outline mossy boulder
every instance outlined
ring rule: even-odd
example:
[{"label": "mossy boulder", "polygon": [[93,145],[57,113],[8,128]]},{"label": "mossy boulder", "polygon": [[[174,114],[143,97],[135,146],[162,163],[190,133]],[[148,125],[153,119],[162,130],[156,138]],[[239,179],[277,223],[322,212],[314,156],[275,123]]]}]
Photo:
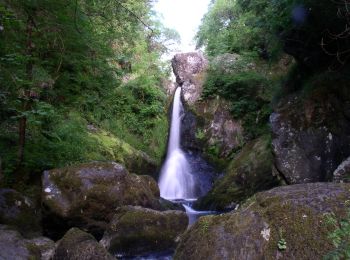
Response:
[{"label": "mossy boulder", "polygon": [[229,164],[223,177],[219,179],[215,182],[211,191],[197,202],[195,206],[198,209],[225,210],[234,208],[237,204],[251,196],[255,193],[259,191],[267,190],[280,184],[278,177],[273,175],[272,166],[273,159],[270,146],[270,137],[265,135],[245,145],[242,150]]},{"label": "mossy boulder", "polygon": [[57,247],[53,256],[53,260],[60,260],[64,259],[67,260],[111,260],[116,259],[106,251],[104,247],[97,242],[93,236],[77,228],[72,228],[67,232],[61,240],[57,242]]},{"label": "mossy boulder", "polygon": [[41,253],[39,248],[34,244],[24,238],[18,231],[14,230],[9,227],[4,225],[0,225],[0,259],[6,259],[26,260],[30,259],[37,260],[41,259]]},{"label": "mossy boulder", "polygon": [[102,236],[105,226],[111,219],[117,207],[125,205],[138,205],[151,208],[160,209],[159,192],[156,182],[150,176],[141,176],[134,174],[130,174],[122,165],[112,162],[94,162],[47,171],[44,172],[42,179],[42,199],[45,217],[44,222],[45,231],[48,236],[58,240],[70,227],[78,227],[88,231],[98,237]]},{"label": "mossy boulder", "polygon": [[126,256],[145,254],[155,251],[160,251],[172,249],[176,248],[176,242],[179,236],[186,230],[188,223],[187,215],[181,211],[175,211],[171,210],[162,212],[140,207],[126,206],[118,209],[107,229],[100,243],[114,254],[122,254]]},{"label": "mossy boulder", "polygon": [[23,236],[29,237],[41,234],[42,229],[41,226],[41,214],[40,209],[38,209],[33,201],[27,197],[16,191],[12,189],[0,189],[0,224],[8,225],[20,231]]},{"label": "mossy boulder", "polygon": [[127,143],[110,133],[106,131],[98,130],[90,133],[89,132],[90,136],[97,140],[101,152],[106,159],[117,162],[124,165],[130,172],[135,173],[139,175],[150,175],[154,177],[157,177],[158,170],[159,166],[156,160],[152,158],[145,153],[141,151],[136,149]]},{"label": "mossy boulder", "polygon": [[[325,213],[334,212],[339,220],[345,216],[347,211],[346,202],[350,197],[350,184],[322,183],[314,183],[310,184],[302,184],[279,187],[257,194],[246,202],[239,210],[216,216],[208,216],[200,218],[182,237],[175,254],[174,259],[253,259],[320,259],[334,248],[328,236],[332,231],[332,227],[326,224]],[[284,250],[277,246],[284,240],[286,246]]]}]

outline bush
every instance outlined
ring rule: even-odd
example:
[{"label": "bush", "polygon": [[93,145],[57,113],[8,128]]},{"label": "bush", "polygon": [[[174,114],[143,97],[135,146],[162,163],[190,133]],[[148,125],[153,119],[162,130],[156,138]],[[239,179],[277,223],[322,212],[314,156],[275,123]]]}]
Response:
[{"label": "bush", "polygon": [[267,124],[269,116],[271,112],[270,104],[269,100],[266,100],[264,94],[267,90],[268,92],[269,82],[264,76],[257,72],[253,71],[244,71],[236,73],[224,73],[220,70],[216,70],[212,68],[208,73],[203,92],[204,98],[211,98],[217,95],[231,102],[231,106],[230,113],[237,119],[242,119],[246,139],[252,139],[264,133],[268,128]]}]

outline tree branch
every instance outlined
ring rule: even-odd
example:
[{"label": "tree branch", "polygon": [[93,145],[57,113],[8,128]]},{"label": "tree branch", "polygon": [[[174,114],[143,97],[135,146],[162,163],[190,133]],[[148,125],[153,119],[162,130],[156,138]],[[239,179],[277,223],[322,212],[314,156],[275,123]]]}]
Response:
[{"label": "tree branch", "polygon": [[140,22],[145,26],[143,27],[145,27],[151,31],[151,33],[154,33],[153,29],[147,24],[136,14],[131,10],[130,9],[126,7],[121,3],[117,0],[116,1],[116,3],[128,12],[133,16]]}]

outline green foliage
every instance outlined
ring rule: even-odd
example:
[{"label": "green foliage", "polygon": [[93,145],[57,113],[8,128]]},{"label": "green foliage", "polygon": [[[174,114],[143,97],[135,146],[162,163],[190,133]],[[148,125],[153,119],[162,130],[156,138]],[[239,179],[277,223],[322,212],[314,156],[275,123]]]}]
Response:
[{"label": "green foliage", "polygon": [[281,251],[283,251],[287,249],[287,243],[285,239],[283,237],[283,233],[281,228],[279,231],[279,234],[280,238],[277,244],[277,248]]},{"label": "green foliage", "polygon": [[274,1],[258,0],[240,0],[234,1],[218,0],[212,2],[208,12],[204,17],[202,23],[196,36],[198,47],[205,46],[207,53],[211,56],[229,52],[240,53],[251,51],[257,52],[261,57],[271,57],[280,52],[279,40],[277,34],[281,29],[290,25],[290,16],[293,0]]},{"label": "green foliage", "polygon": [[333,212],[325,215],[325,220],[327,225],[333,228],[333,230],[328,236],[328,237],[335,247],[335,250],[332,251],[325,256],[324,259],[330,259],[334,260],[343,259],[350,259],[350,211],[349,209],[347,217],[339,221],[338,221],[336,216]]},{"label": "green foliage", "polygon": [[92,125],[98,128],[103,128],[160,161],[165,148],[167,129],[167,123],[165,110],[166,98],[161,86],[163,78],[168,76],[169,71],[160,60],[160,56],[167,51],[165,43],[179,39],[177,33],[160,25],[154,18],[150,2],[145,0],[140,1],[132,0],[119,1],[105,0],[58,1],[50,0],[24,0],[14,1],[0,0],[0,98],[0,156],[3,162],[3,171],[8,176],[18,169],[18,120],[26,119],[26,140],[24,161],[20,170],[31,172],[38,172],[46,169],[84,161],[105,159],[103,153],[97,149],[96,140],[90,138],[87,126]]},{"label": "green foliage", "polygon": [[212,67],[209,71],[204,85],[203,96],[205,98],[211,98],[218,95],[231,102],[231,107],[230,111],[235,118],[243,120],[243,126],[245,130],[246,139],[252,139],[264,133],[268,128],[267,126],[268,118],[271,112],[270,103],[268,99],[266,99],[264,94],[268,91],[269,85],[269,80],[260,73],[250,70],[237,71],[234,73],[226,73],[220,69],[214,68]]}]

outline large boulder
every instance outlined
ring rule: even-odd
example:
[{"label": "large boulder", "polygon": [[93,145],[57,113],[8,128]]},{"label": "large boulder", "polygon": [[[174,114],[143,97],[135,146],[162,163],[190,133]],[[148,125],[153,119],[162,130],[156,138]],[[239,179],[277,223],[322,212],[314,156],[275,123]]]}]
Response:
[{"label": "large boulder", "polygon": [[72,228],[67,232],[61,240],[57,242],[57,247],[53,256],[52,260],[97,260],[111,260],[116,259],[106,251],[104,247],[97,242],[93,236],[77,228]]},{"label": "large boulder", "polygon": [[111,219],[117,207],[125,205],[138,205],[157,209],[161,208],[159,201],[159,190],[154,180],[148,176],[139,176],[134,174],[130,174],[122,165],[111,162],[95,162],[46,171],[45,171],[42,178],[42,200],[45,216],[44,221],[46,234],[55,239],[59,238],[63,235],[65,231],[71,227],[77,227],[87,230],[98,237],[102,236],[105,226]]},{"label": "large boulder", "polygon": [[273,159],[270,146],[270,136],[266,135],[259,138],[245,145],[242,150],[229,164],[223,177],[216,180],[211,191],[196,203],[196,207],[200,209],[223,210],[233,209],[237,204],[251,196],[257,192],[270,189],[271,188],[279,185],[278,176],[274,176],[272,169],[272,165]]},{"label": "large boulder", "polygon": [[174,259],[253,259],[320,259],[330,251],[334,249],[332,243],[328,237],[332,231],[332,227],[326,224],[325,213],[333,212],[339,220],[345,216],[347,211],[346,202],[350,197],[350,184],[322,183],[314,183],[312,184],[302,184],[279,187],[268,191],[259,193],[249,200],[237,211],[217,216],[209,216],[203,217],[184,234],[176,251]]},{"label": "large boulder", "polygon": [[27,237],[35,236],[41,233],[41,212],[37,208],[32,200],[18,192],[12,189],[0,189],[0,224],[8,225],[18,230]]},{"label": "large boulder", "polygon": [[195,103],[199,99],[202,92],[202,87],[203,83],[204,73],[208,65],[208,61],[201,52],[190,52],[188,53],[182,53],[176,54],[172,60],[172,65],[174,73],[176,77],[176,81],[178,85],[182,87],[184,100],[191,105]]},{"label": "large boulder", "polygon": [[270,119],[273,135],[273,139],[272,144],[274,156],[274,163],[277,170],[285,179],[287,183],[291,184],[324,181],[331,181],[333,177],[333,173],[341,162],[345,160],[350,154],[350,122],[346,113],[350,110],[349,102],[343,101],[340,96],[327,90],[323,91],[321,87],[321,90],[315,89],[308,98],[304,98],[294,95],[283,99],[276,108]]},{"label": "large boulder", "polygon": [[181,234],[186,230],[188,223],[187,215],[181,211],[173,211],[173,210],[161,212],[140,207],[126,206],[118,209],[107,229],[100,243],[115,255],[122,254],[125,256],[129,256],[141,254],[145,254],[156,251],[163,251],[175,248],[178,237]]}]

